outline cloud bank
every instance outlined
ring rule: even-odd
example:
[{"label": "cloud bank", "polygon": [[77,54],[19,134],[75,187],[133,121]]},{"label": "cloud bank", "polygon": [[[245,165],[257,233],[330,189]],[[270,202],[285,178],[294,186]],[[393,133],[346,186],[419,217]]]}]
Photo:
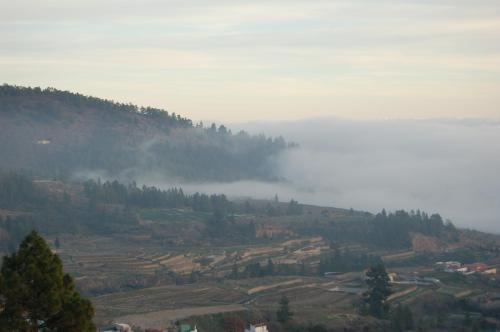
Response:
[{"label": "cloud bank", "polygon": [[240,183],[218,188],[236,194],[244,194],[271,197],[274,190],[283,199],[296,198],[303,202],[378,212],[383,208],[391,210],[400,209],[421,209],[430,212],[438,212],[458,225],[498,233],[500,232],[500,122],[475,120],[414,120],[368,121],[362,122],[331,119],[314,119],[285,123],[249,123],[240,126],[253,132],[284,136],[289,140],[300,142],[300,148],[289,151],[275,162],[288,182],[275,185],[270,184]]},{"label": "cloud bank", "polygon": [[[234,124],[230,126],[234,131],[243,129],[253,134],[282,135],[289,141],[296,142],[301,145],[276,157],[271,161],[284,181],[274,182],[242,181],[218,183],[193,183],[150,172],[135,172],[133,178],[123,175],[117,175],[118,179],[124,181],[134,180],[141,184],[152,185],[166,189],[174,186],[181,187],[188,193],[199,192],[225,194],[232,198],[250,198],[271,199],[277,194],[282,202],[294,198],[303,203],[354,209],[376,213],[384,208],[393,211],[398,209],[413,210],[420,209],[430,213],[439,213],[459,226],[492,232],[500,234],[500,121],[484,120],[411,120],[355,121],[325,118],[285,122],[258,122]],[[94,173],[79,174],[81,178],[98,177],[109,180],[109,175]]]}]

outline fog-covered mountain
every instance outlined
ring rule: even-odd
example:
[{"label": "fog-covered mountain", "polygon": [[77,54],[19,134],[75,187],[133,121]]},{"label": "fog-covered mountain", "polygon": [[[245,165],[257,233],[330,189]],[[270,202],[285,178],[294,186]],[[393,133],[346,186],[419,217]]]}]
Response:
[{"label": "fog-covered mountain", "polygon": [[194,125],[191,120],[163,110],[120,103],[54,89],[29,88],[4,85],[0,87],[0,169],[24,169],[40,176],[63,176],[94,175],[132,180],[145,175],[163,180],[202,181],[229,181],[251,179],[270,180],[278,178],[271,164],[272,158],[288,147],[282,138],[273,139],[262,136],[251,136],[242,131],[235,135],[223,125],[204,127],[202,123]]}]

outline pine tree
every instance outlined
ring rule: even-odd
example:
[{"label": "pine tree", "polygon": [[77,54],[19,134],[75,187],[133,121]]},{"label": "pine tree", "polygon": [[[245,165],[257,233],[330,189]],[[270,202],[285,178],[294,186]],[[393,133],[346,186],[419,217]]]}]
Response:
[{"label": "pine tree", "polygon": [[385,268],[383,264],[378,264],[378,265],[371,267],[366,274],[366,282],[369,288],[368,291],[363,294],[363,302],[364,308],[368,314],[378,318],[386,318],[389,311],[389,305],[386,301],[391,292],[388,277]]},{"label": "pine tree", "polygon": [[291,310],[289,306],[289,301],[288,299],[284,294],[281,298],[280,303],[280,307],[277,312],[277,318],[279,322],[284,323],[288,322],[293,316],[294,314]]},{"label": "pine tree", "polygon": [[69,331],[80,332],[95,331],[92,319],[94,311],[90,301],[81,297],[74,289],[74,284],[72,279],[68,274],[64,274],[62,263],[58,256],[52,252],[43,238],[37,232],[32,231],[21,244],[17,252],[5,257],[3,263],[0,274],[0,307],[5,308],[0,314],[0,331],[36,331],[40,330],[57,332],[62,331]]}]

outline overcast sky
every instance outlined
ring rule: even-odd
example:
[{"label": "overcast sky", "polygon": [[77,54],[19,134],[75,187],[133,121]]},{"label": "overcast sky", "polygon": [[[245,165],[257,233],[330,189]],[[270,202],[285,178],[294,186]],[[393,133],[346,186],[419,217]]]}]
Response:
[{"label": "overcast sky", "polygon": [[118,100],[166,108],[194,119],[215,119],[219,122],[290,119],[325,116],[359,119],[453,117],[500,117],[500,0],[352,0],[348,1],[322,0],[251,1],[233,0],[146,0],[142,1],[120,0],[0,0],[0,80],[9,84],[51,86]]}]

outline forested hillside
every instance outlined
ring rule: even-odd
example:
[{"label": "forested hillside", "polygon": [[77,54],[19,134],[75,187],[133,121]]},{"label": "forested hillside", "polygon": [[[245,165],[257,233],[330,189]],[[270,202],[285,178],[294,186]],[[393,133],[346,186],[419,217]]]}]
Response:
[{"label": "forested hillside", "polygon": [[[245,201],[232,202],[223,194],[185,194],[181,188],[171,188],[166,190],[146,186],[138,187],[134,183],[126,185],[116,181],[103,183],[99,181],[89,180],[83,183],[65,183],[58,181],[35,181],[25,175],[17,173],[0,173],[0,252],[13,251],[21,239],[34,228],[46,235],[54,235],[67,233],[108,235],[120,233],[133,234],[150,234],[159,231],[150,229],[148,225],[141,224],[141,211],[154,219],[166,211],[179,211],[175,218],[186,224],[190,224],[190,211],[201,222],[203,230],[199,235],[201,239],[209,241],[236,241],[240,243],[255,240],[255,226],[251,223],[235,224],[235,214],[250,214],[271,215],[270,204],[255,205]],[[287,203],[273,203],[272,216],[292,216],[302,214],[302,206],[295,199]],[[229,235],[229,239],[222,238]]]},{"label": "forested hillside", "polygon": [[164,236],[162,232],[141,220],[156,220],[165,218],[165,213],[175,213],[172,218],[184,225],[190,224],[194,215],[198,223],[196,236],[193,232],[189,237],[189,241],[236,243],[248,243],[257,239],[254,221],[275,222],[290,230],[287,234],[298,234],[306,236],[321,236],[333,243],[350,242],[381,248],[400,250],[412,248],[411,234],[422,234],[450,243],[457,242],[460,232],[450,222],[445,223],[439,214],[429,215],[421,211],[413,212],[397,211],[393,213],[382,212],[376,215],[346,210],[341,217],[330,218],[326,209],[319,216],[306,212],[303,205],[294,200],[281,203],[277,201],[230,201],[225,195],[185,194],[181,188],[162,189],[145,186],[139,187],[134,183],[126,185],[117,181],[105,182],[90,180],[80,183],[65,183],[58,181],[34,181],[21,173],[0,173],[0,252],[11,250],[31,229],[37,229],[44,234],[85,233],[107,235],[120,233],[135,234],[156,234],[156,238]]},{"label": "forested hillside", "polygon": [[206,127],[201,123],[194,125],[190,119],[159,109],[119,103],[50,88],[44,89],[2,85],[0,89],[0,169],[26,169],[36,175],[65,177],[86,172],[98,172],[103,176],[111,174],[115,177],[131,179],[147,174],[162,178],[201,181],[228,181],[244,179],[259,179],[270,180],[278,178],[272,166],[271,158],[288,147],[282,137],[273,139],[262,136],[251,136],[244,132],[234,134],[223,125]]}]

